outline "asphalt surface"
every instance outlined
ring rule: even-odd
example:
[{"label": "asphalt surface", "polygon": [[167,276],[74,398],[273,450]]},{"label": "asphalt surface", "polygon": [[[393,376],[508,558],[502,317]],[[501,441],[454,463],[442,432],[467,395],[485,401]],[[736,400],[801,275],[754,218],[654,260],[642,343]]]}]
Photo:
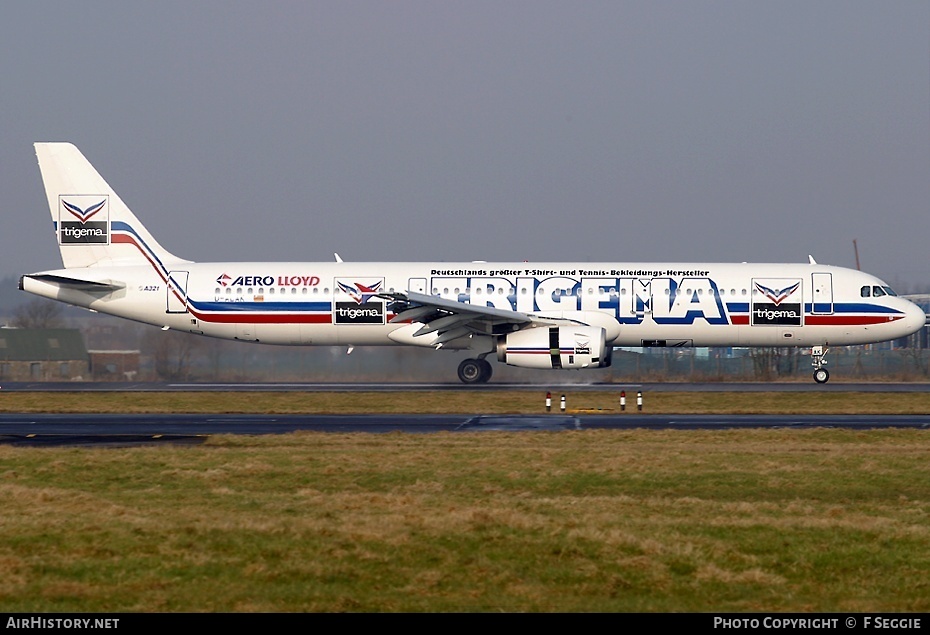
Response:
[{"label": "asphalt surface", "polygon": [[311,415],[125,414],[0,414],[0,443],[19,445],[125,445],[175,443],[201,443],[211,435],[230,434],[256,435],[289,433],[301,430],[336,433],[377,433],[400,432],[408,433],[584,430],[589,429],[652,429],[701,430],[752,428],[834,428],[856,429],[911,428],[930,430],[930,415],[650,415],[635,411],[603,414],[482,415],[424,414]]},{"label": "asphalt surface", "polygon": [[829,382],[825,384],[807,381],[784,383],[749,382],[681,383],[554,383],[550,384],[492,383],[480,385],[465,385],[457,382],[427,383],[315,383],[308,382],[290,383],[271,382],[257,383],[188,383],[124,382],[0,382],[0,396],[4,391],[65,392],[79,391],[86,392],[251,392],[274,391],[309,392],[368,392],[435,391],[503,391],[514,390],[563,391],[570,390],[578,392],[599,391],[641,390],[645,392],[880,392],[930,392],[930,383]]},{"label": "asphalt surface", "polygon": [[[0,444],[35,445],[123,445],[203,442],[212,434],[281,434],[299,431],[384,433],[391,432],[417,433],[503,431],[547,431],[573,429],[698,429],[827,427],[853,429],[902,428],[930,429],[930,415],[658,415],[639,412],[632,406],[624,412],[575,413],[571,411],[536,415],[424,414],[307,415],[253,414],[0,414]],[[0,400],[4,393],[28,391],[53,392],[201,392],[208,391],[231,392],[276,391],[307,392],[395,392],[416,390],[479,391],[531,390],[561,392],[618,391],[637,392],[725,392],[926,392],[930,391],[930,383],[833,383],[822,385],[812,383],[719,383],[567,384],[535,385],[502,383],[471,386],[454,383],[417,384],[399,383],[178,383],[14,382],[0,385]]]}]

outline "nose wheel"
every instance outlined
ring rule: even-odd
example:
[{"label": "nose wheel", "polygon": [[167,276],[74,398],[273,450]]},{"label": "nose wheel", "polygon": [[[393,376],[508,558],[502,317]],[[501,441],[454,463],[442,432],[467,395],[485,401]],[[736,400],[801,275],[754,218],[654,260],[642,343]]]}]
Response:
[{"label": "nose wheel", "polygon": [[827,363],[824,358],[828,350],[821,346],[815,346],[811,348],[812,364],[814,369],[813,376],[814,381],[819,384],[825,384],[829,380],[830,374],[824,367]]}]

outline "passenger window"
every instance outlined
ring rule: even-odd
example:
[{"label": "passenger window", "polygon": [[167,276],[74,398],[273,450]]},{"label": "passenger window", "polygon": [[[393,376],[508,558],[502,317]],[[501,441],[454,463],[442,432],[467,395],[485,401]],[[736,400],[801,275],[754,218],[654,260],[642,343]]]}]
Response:
[{"label": "passenger window", "polygon": [[870,292],[871,290],[869,286],[862,286],[860,292],[861,297],[870,297]]}]

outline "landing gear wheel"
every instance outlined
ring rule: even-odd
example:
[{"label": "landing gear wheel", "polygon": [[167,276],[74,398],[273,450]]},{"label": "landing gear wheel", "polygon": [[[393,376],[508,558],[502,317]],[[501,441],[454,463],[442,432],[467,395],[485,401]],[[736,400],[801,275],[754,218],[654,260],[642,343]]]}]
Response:
[{"label": "landing gear wheel", "polygon": [[485,383],[489,381],[493,373],[493,368],[491,364],[486,360],[480,357],[477,361],[482,365],[482,377],[479,381],[481,383]]},{"label": "landing gear wheel", "polygon": [[483,360],[473,359],[466,359],[461,362],[458,368],[458,376],[461,381],[466,384],[471,384],[482,383],[485,373]]},{"label": "landing gear wheel", "polygon": [[458,376],[461,381],[466,384],[471,384],[486,383],[491,377],[493,370],[491,364],[484,359],[466,359],[461,362],[458,368]]},{"label": "landing gear wheel", "polygon": [[828,350],[823,346],[813,346],[811,349],[812,365],[814,369],[813,374],[814,381],[819,384],[825,384],[829,379],[829,372],[824,367],[827,363],[825,356]]}]

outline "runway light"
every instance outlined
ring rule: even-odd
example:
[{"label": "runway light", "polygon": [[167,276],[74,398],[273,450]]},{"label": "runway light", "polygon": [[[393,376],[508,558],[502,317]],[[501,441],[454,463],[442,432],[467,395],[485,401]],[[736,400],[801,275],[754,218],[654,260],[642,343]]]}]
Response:
[{"label": "runway light", "polygon": [[622,390],[620,394],[620,405],[621,411],[625,411],[626,403],[626,397],[625,390]]},{"label": "runway light", "polygon": [[545,401],[546,411],[549,412],[551,411],[551,392],[547,392]]}]

